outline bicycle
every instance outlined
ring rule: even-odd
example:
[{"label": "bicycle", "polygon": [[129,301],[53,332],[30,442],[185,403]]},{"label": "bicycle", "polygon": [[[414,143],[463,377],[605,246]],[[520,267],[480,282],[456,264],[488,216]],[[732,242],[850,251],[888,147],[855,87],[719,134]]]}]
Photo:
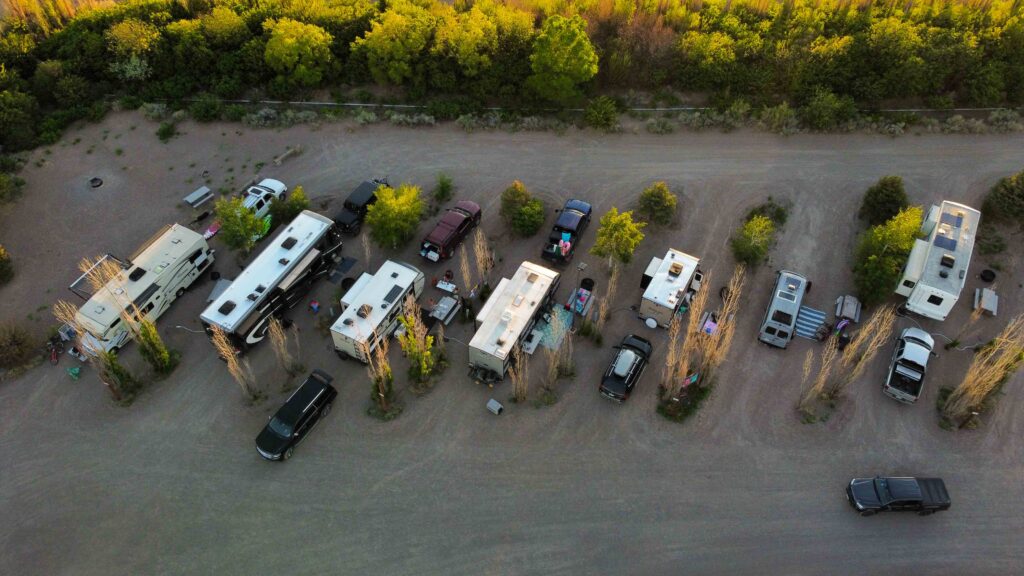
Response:
[{"label": "bicycle", "polygon": [[65,349],[64,342],[58,337],[49,339],[47,344],[47,348],[50,354],[50,362],[53,366],[58,364],[60,355],[64,353]]}]

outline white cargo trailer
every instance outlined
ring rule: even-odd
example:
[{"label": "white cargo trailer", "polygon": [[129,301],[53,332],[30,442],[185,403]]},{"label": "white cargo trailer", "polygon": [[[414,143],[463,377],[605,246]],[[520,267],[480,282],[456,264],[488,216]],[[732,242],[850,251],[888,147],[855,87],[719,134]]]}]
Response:
[{"label": "white cargo trailer", "polygon": [[682,305],[688,304],[692,296],[700,287],[702,274],[697,268],[700,262],[698,258],[674,249],[669,249],[664,258],[652,258],[641,281],[641,288],[645,288],[638,313],[643,320],[654,319],[659,326],[667,328]]}]

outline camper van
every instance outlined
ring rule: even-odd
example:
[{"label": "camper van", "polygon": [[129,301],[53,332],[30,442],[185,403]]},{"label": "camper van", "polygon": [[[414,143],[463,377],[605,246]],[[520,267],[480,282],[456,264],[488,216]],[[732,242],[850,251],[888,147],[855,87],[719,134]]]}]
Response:
[{"label": "camper van", "polygon": [[326,275],[341,257],[342,241],[340,232],[332,219],[306,209],[278,233],[272,241],[202,313],[200,317],[206,331],[212,335],[214,325],[223,330],[239,353],[263,340],[268,332],[270,316],[280,317],[308,293],[315,281]]},{"label": "camper van", "polygon": [[93,354],[103,351],[117,351],[132,338],[132,333],[125,324],[121,313],[136,315],[135,310],[152,321],[157,320],[194,282],[214,261],[213,252],[202,235],[178,224],[171,224],[164,227],[146,242],[124,263],[109,254],[94,265],[93,270],[105,260],[116,263],[122,270],[117,276],[109,280],[103,288],[90,295],[84,289],[92,269],[81,276],[70,287],[71,291],[88,301],[79,308],[75,316],[76,324],[87,332],[81,335],[85,351]]},{"label": "camper van", "polygon": [[958,299],[965,283],[980,219],[980,212],[962,204],[943,200],[940,206],[932,206],[921,227],[921,232],[925,239],[916,240],[909,257],[900,282],[895,290],[897,294],[907,297],[906,309],[919,315],[941,321],[945,319]]},{"label": "camper van", "polygon": [[638,313],[643,320],[653,319],[660,327],[668,328],[674,316],[684,304],[688,305],[692,297],[699,289],[703,275],[697,268],[700,260],[695,257],[671,248],[663,258],[652,258],[641,280],[641,288],[645,288]]},{"label": "camper van", "polygon": [[759,333],[759,340],[772,346],[785,349],[794,335],[797,318],[808,283],[807,279],[798,273],[783,270],[778,273],[777,281],[763,321]]},{"label": "camper van", "polygon": [[522,344],[530,334],[538,318],[543,315],[559,284],[560,276],[557,272],[529,262],[524,262],[510,279],[503,278],[489,297],[476,318],[476,331],[469,345],[469,364],[472,370],[487,380],[502,380],[507,372],[514,348]]},{"label": "camper van", "polygon": [[380,341],[391,336],[399,324],[399,319],[405,299],[410,293],[416,300],[422,295],[425,282],[424,274],[416,268],[403,262],[387,261],[372,275],[364,273],[340,300],[342,313],[331,327],[331,334],[335,350],[342,359],[354,358],[367,363],[366,353],[374,350]]}]

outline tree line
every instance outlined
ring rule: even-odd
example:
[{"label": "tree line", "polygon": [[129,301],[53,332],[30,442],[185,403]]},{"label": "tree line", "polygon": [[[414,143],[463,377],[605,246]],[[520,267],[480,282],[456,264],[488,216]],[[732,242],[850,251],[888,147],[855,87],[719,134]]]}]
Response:
[{"label": "tree line", "polygon": [[92,0],[73,5],[65,0],[1,0],[9,4],[0,27],[0,143],[7,151],[54,141],[69,122],[84,117],[101,117],[110,96],[124,96],[128,103],[160,99],[178,100],[204,94],[233,99],[261,92],[276,98],[294,98],[318,89],[332,89],[340,97],[344,88],[378,84],[412,102],[442,97],[456,112],[488,102],[520,107],[573,105],[597,91],[668,88],[711,95],[712,103],[727,104],[739,96],[756,105],[826,106],[825,115],[842,114],[856,106],[870,108],[893,102],[913,102],[939,108],[960,104],[992,106],[1024,102],[1024,4],[1016,0],[941,0],[893,2],[837,0],[515,0],[457,0],[452,4],[434,0],[134,0],[111,5]]}]

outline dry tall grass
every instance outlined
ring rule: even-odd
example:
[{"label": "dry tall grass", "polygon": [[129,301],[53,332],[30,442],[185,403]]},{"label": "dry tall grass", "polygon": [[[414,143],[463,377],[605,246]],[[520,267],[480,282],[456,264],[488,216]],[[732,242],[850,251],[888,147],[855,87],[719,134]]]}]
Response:
[{"label": "dry tall grass", "polygon": [[460,246],[459,253],[459,258],[460,270],[463,282],[464,289],[467,295],[473,286],[473,279],[472,270],[470,266],[469,258],[465,242]]},{"label": "dry tall grass", "polygon": [[942,407],[942,415],[953,422],[963,422],[975,412],[980,412],[985,403],[1007,378],[1024,360],[1024,314],[1014,317],[996,338],[976,352],[964,378],[948,397]]},{"label": "dry tall grass", "polygon": [[835,378],[829,395],[834,398],[846,387],[862,375],[867,366],[885,344],[890,341],[897,316],[895,306],[889,305],[878,309],[862,327],[851,343],[847,346],[842,359],[842,364],[845,374],[840,378]]},{"label": "dry tall grass", "polygon": [[367,342],[363,342],[359,344],[363,356],[366,360],[367,372],[376,389],[373,399],[384,414],[390,412],[393,399],[393,374],[388,357],[389,345],[389,339],[380,339],[376,348],[370,352]]},{"label": "dry tall grass", "polygon": [[258,399],[259,395],[254,386],[255,380],[251,370],[248,365],[240,360],[228,338],[227,334],[218,326],[212,326],[211,340],[217,353],[226,363],[229,373],[239,386],[248,400],[252,402]]},{"label": "dry tall grass", "polygon": [[701,371],[706,375],[713,371],[723,362],[731,347],[735,332],[736,317],[745,281],[745,269],[744,265],[737,265],[727,287],[727,293],[723,301],[723,305],[718,314],[717,327],[713,335],[700,334],[700,339],[702,346],[702,364]]},{"label": "dry tall grass", "polygon": [[528,394],[529,384],[529,357],[523,350],[521,346],[517,346],[512,350],[513,358],[508,370],[508,374],[513,383],[513,395],[516,402],[522,402],[526,400]]},{"label": "dry tall grass", "polygon": [[814,353],[813,349],[808,349],[807,353],[806,353],[802,368],[801,387],[802,389],[806,384],[813,368],[814,357]]},{"label": "dry tall grass", "polygon": [[596,323],[598,331],[602,330],[605,323],[610,317],[610,307],[617,293],[619,280],[621,273],[620,266],[614,264],[611,269],[604,295],[598,302],[597,319]]},{"label": "dry tall grass", "polygon": [[268,333],[274,353],[280,365],[286,372],[290,376],[294,376],[302,371],[303,367],[297,357],[297,351],[293,355],[290,335],[287,333],[282,324],[276,317],[272,317],[269,322],[268,327]]},{"label": "dry tall grass", "polygon": [[474,246],[474,255],[478,270],[483,284],[487,284],[490,273],[494,265],[494,256],[486,237],[481,229],[477,228],[474,234],[473,242]]},{"label": "dry tall grass", "polygon": [[[804,394],[799,403],[799,409],[804,412],[810,412],[812,405],[818,400],[825,398],[825,391],[832,379],[832,372],[838,349],[838,338],[833,334],[826,341],[821,356],[818,374],[813,384]],[[804,369],[809,372],[809,356],[805,360]]]},{"label": "dry tall grass", "polygon": [[112,375],[109,366],[105,365],[103,359],[107,357],[102,354],[103,350],[95,346],[94,341],[81,337],[86,333],[85,329],[77,320],[77,307],[65,300],[58,300],[53,307],[54,317],[60,322],[68,325],[76,332],[76,339],[71,344],[83,352],[90,366],[95,370],[101,381],[108,389],[115,401],[121,401],[124,396],[119,382]]},{"label": "dry tall grass", "polygon": [[664,366],[662,370],[661,381],[661,386],[663,390],[669,390],[675,379],[675,371],[679,353],[680,345],[679,341],[682,330],[682,322],[679,316],[674,316],[670,324],[668,332],[668,340]]}]

